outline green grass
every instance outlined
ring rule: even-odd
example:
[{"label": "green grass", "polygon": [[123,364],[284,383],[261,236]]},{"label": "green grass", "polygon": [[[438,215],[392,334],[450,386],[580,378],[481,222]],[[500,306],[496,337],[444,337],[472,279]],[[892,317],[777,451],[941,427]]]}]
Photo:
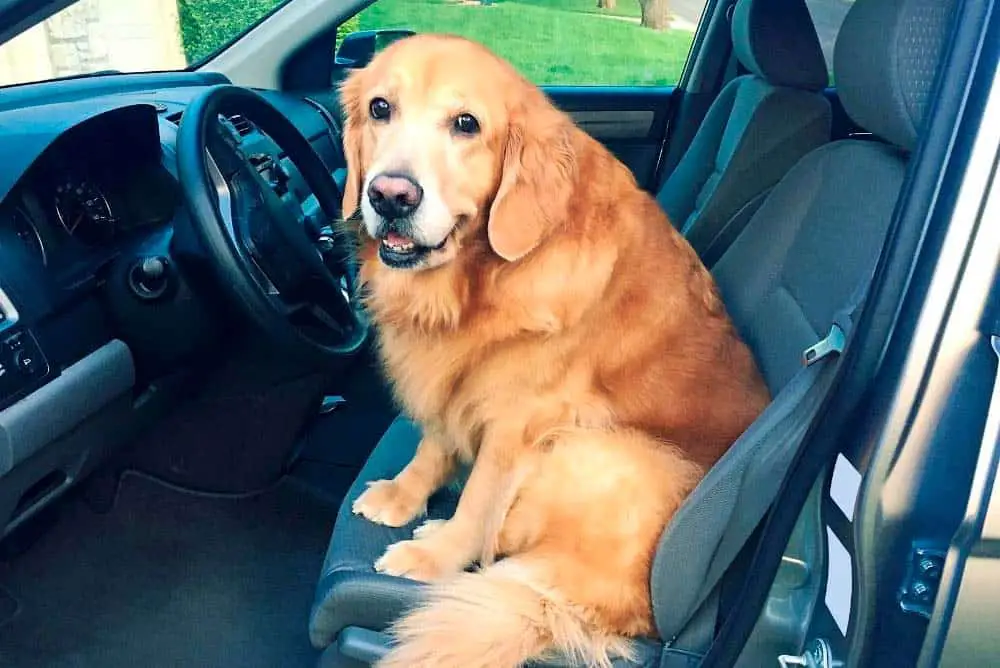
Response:
[{"label": "green grass", "polygon": [[[510,61],[527,77],[538,84],[610,85],[668,85],[678,82],[692,41],[692,33],[674,30],[658,32],[640,26],[636,23],[603,16],[593,0],[505,0],[492,6],[461,4],[452,0],[380,0],[360,14],[359,29],[408,28],[417,32],[441,32],[457,34],[479,41]],[[615,13],[621,16],[638,15],[638,0],[619,0]]]},{"label": "green grass", "polygon": [[588,14],[620,16],[638,19],[641,14],[638,0],[618,0],[615,8],[610,10],[598,8],[596,0],[592,2],[588,0],[531,0],[530,4],[539,7],[559,11]]},{"label": "green grass", "polygon": [[[340,36],[350,31],[384,28],[405,28],[418,32],[441,32],[461,35],[481,42],[512,62],[526,77],[539,84],[604,85],[669,85],[678,82],[693,36],[690,32],[675,30],[659,32],[638,26],[639,0],[618,0],[615,10],[597,9],[596,0],[502,0],[493,5],[464,4],[457,0],[380,0],[337,30]],[[286,0],[178,0],[183,42],[189,63],[197,62],[210,55]]]}]

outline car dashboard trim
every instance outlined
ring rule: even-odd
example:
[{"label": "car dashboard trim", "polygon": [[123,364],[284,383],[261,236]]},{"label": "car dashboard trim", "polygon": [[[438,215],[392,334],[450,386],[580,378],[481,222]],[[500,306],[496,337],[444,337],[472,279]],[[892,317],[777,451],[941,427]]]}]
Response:
[{"label": "car dashboard trim", "polygon": [[16,466],[73,429],[132,389],[135,384],[135,368],[131,351],[125,343],[119,340],[113,340],[67,368],[57,377],[17,402],[0,412],[0,476],[6,475]]}]

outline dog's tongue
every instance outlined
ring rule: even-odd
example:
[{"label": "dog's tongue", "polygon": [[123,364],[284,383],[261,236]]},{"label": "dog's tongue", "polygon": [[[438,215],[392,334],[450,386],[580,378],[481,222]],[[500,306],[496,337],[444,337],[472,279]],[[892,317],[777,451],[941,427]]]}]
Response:
[{"label": "dog's tongue", "polygon": [[386,236],[386,241],[393,245],[404,245],[412,243],[410,238],[393,231],[389,231]]}]

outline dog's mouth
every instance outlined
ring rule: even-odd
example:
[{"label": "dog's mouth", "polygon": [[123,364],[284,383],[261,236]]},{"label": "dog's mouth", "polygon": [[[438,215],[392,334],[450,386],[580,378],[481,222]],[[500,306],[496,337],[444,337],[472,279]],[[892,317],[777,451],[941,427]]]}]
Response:
[{"label": "dog's mouth", "polygon": [[390,267],[403,269],[418,266],[430,253],[443,249],[450,237],[446,237],[441,243],[435,246],[427,246],[419,244],[412,238],[400,232],[390,230],[379,236],[379,256],[382,262]]}]

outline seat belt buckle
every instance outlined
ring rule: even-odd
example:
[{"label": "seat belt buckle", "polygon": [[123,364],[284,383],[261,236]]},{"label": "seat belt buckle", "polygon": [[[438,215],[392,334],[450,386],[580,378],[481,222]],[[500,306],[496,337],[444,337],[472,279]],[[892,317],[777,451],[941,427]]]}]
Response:
[{"label": "seat belt buckle", "polygon": [[839,324],[833,323],[826,337],[804,351],[802,357],[802,362],[804,366],[809,366],[831,355],[839,355],[843,351],[846,344],[846,336]]}]

